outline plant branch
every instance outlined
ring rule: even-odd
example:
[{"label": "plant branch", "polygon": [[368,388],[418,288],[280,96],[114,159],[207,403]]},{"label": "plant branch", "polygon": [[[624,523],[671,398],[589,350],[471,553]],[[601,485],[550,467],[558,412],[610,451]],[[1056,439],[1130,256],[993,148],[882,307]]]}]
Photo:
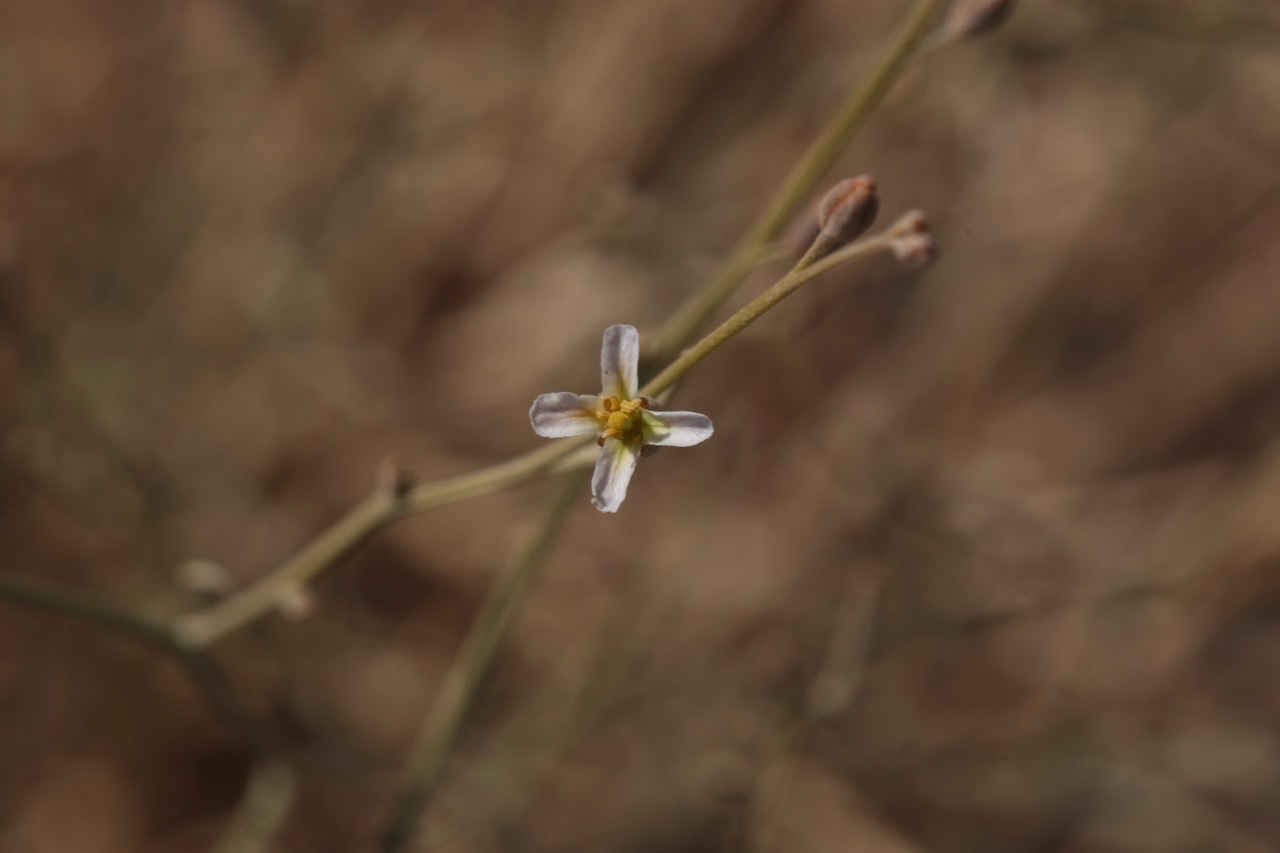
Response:
[{"label": "plant branch", "polygon": [[188,679],[204,696],[219,720],[259,755],[269,752],[268,739],[250,715],[243,708],[221,670],[200,648],[189,645],[175,632],[163,623],[87,594],[34,578],[0,572],[0,598],[40,610],[74,617],[119,634],[172,657],[182,668]]},{"label": "plant branch", "polygon": [[274,759],[264,759],[253,768],[247,779],[244,794],[225,831],[213,849],[213,853],[267,853],[296,800],[297,784],[293,771],[286,765]]},{"label": "plant branch", "polygon": [[6,572],[0,574],[0,597],[36,609],[75,617],[131,638],[155,649],[171,654],[176,652],[176,645],[168,628],[162,623],[81,592],[32,577],[28,577]]},{"label": "plant branch", "polygon": [[200,648],[207,647],[240,628],[274,611],[286,592],[306,585],[324,570],[348,555],[371,536],[395,520],[445,504],[497,491],[558,469],[574,452],[590,443],[585,437],[563,440],[477,471],[416,486],[401,495],[378,491],[357,505],[294,556],[273,571],[220,602],[177,619],[175,630],[187,644]]},{"label": "plant branch", "polygon": [[535,535],[526,548],[492,586],[458,657],[450,670],[423,723],[408,763],[404,786],[376,847],[377,853],[395,853],[411,840],[469,712],[477,698],[498,651],[513,624],[538,569],[589,476],[588,472],[578,471],[566,475],[550,502]]},{"label": "plant branch", "polygon": [[664,326],[655,350],[655,361],[660,363],[671,359],[679,352],[758,264],[758,257],[764,254],[814,192],[823,176],[847,148],[852,138],[879,104],[908,64],[914,49],[926,33],[942,4],[942,0],[919,0],[904,20],[891,43],[866,80],[795,166],[771,202],[730,256],[714,279],[680,306]]},{"label": "plant branch", "polygon": [[701,361],[799,288],[834,268],[850,261],[888,250],[891,244],[885,231],[875,235],[853,243],[813,263],[804,266],[798,265],[777,282],[686,351],[640,389],[639,396],[656,396],[672,386]]}]

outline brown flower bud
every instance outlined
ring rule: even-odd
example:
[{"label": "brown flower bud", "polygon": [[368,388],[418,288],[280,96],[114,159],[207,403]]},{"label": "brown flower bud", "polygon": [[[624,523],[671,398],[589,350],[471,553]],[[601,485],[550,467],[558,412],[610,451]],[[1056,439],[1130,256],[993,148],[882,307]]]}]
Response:
[{"label": "brown flower bud", "polygon": [[874,222],[880,206],[875,179],[868,174],[840,181],[828,191],[819,204],[817,212],[817,220],[820,231],[819,239],[826,241],[828,251],[851,241],[863,234]]},{"label": "brown flower bud", "polygon": [[891,251],[898,260],[914,268],[922,268],[936,260],[940,251],[930,232],[928,222],[922,211],[913,210],[900,217],[890,228],[887,233]]},{"label": "brown flower bud", "polygon": [[955,0],[950,9],[943,30],[948,41],[977,36],[988,32],[998,27],[1010,17],[1015,6],[1015,0]]}]

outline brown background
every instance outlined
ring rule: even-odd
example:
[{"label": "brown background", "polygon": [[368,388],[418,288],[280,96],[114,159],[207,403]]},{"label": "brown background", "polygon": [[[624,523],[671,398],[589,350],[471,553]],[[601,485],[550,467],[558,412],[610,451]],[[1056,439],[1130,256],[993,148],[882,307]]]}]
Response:
[{"label": "brown background", "polygon": [[[679,402],[716,420],[713,441],[644,460],[619,516],[576,508],[454,759],[418,849],[436,851],[1266,851],[1280,848],[1280,16],[1268,2],[1026,1],[1006,29],[913,68],[832,175],[875,174],[886,216],[927,209],[946,255],[922,275],[881,257],[838,272],[794,298],[695,371]],[[539,445],[525,416],[534,395],[553,390],[593,391],[603,326],[631,322],[646,335],[709,274],[883,46],[905,5],[891,0],[575,0],[406,3],[296,0],[11,0],[0,4],[0,538],[3,568],[90,588],[161,615],[198,605],[174,578],[191,557],[219,562],[241,583],[272,568],[368,491],[377,459],[395,450],[423,480],[472,469]],[[361,849],[383,817],[408,745],[493,575],[531,533],[549,486],[536,483],[406,520],[322,579],[309,620],[271,619],[217,648],[234,684],[287,746],[300,797],[274,849],[323,853]],[[153,853],[210,849],[239,798],[251,759],[168,662],[99,630],[0,603],[0,852]],[[775,268],[748,281],[737,302],[766,286]]]}]

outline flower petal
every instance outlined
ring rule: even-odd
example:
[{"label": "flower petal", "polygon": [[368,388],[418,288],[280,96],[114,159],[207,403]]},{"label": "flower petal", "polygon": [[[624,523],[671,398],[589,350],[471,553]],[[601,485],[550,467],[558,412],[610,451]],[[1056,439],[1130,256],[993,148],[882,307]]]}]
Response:
[{"label": "flower petal", "polygon": [[624,401],[635,398],[638,388],[639,337],[635,327],[628,325],[612,325],[604,331],[601,360],[602,378],[602,396],[615,396]]},{"label": "flower petal", "polygon": [[692,412],[674,411],[657,413],[644,411],[644,426],[645,444],[655,446],[669,446],[686,447],[696,445],[711,437],[714,431],[712,421],[707,416]]},{"label": "flower petal", "polygon": [[580,395],[567,392],[542,394],[536,398],[529,412],[531,424],[535,433],[543,437],[554,438],[598,433],[602,427],[594,415],[600,405],[599,397],[589,395]]},{"label": "flower petal", "polygon": [[611,438],[605,442],[595,469],[592,482],[593,504],[600,511],[609,513],[616,512],[625,498],[628,486],[639,456],[638,448],[634,445]]}]

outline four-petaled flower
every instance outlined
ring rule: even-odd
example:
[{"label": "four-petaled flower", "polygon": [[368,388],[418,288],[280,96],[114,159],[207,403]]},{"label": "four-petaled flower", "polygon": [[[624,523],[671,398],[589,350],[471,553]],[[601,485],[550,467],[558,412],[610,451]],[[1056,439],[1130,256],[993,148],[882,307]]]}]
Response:
[{"label": "four-petaled flower", "polygon": [[602,449],[592,479],[593,505],[602,512],[616,512],[623,501],[642,448],[650,446],[694,446],[713,435],[713,424],[707,416],[691,412],[654,411],[649,399],[637,396],[639,341],[637,330],[630,325],[613,325],[605,330],[601,354],[602,390],[598,396],[561,392],[539,395],[530,409],[530,420],[537,435],[551,438],[595,434]]}]

